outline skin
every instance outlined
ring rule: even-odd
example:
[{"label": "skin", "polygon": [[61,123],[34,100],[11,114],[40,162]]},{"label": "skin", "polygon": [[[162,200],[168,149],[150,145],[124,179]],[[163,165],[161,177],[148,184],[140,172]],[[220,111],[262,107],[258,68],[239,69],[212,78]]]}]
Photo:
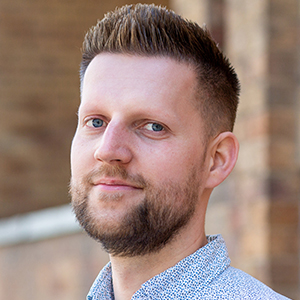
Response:
[{"label": "skin", "polygon": [[[213,188],[219,184],[229,175],[235,164],[238,152],[238,143],[236,137],[230,132],[224,132],[207,140],[205,136],[204,125],[199,113],[194,107],[196,80],[195,72],[186,64],[177,62],[168,58],[131,56],[120,54],[100,54],[94,58],[87,69],[83,82],[82,97],[78,115],[79,122],[72,146],[71,159],[72,180],[76,185],[87,174],[103,165],[124,167],[128,173],[141,175],[151,182],[170,182],[180,185],[188,178],[192,166],[198,171],[196,176],[198,197],[194,213],[187,224],[178,233],[175,238],[158,252],[140,256],[124,257],[110,255],[112,266],[115,300],[130,299],[145,281],[169,268],[207,243],[204,228],[206,207]],[[118,225],[131,207],[137,205],[143,199],[144,189],[128,181],[118,178],[104,176],[96,179],[90,191],[89,204],[96,220],[111,228]],[[181,209],[182,199],[177,199],[173,204],[176,209]],[[95,128],[92,120],[102,120],[103,126]],[[105,195],[105,201],[99,200],[99,195]]]}]

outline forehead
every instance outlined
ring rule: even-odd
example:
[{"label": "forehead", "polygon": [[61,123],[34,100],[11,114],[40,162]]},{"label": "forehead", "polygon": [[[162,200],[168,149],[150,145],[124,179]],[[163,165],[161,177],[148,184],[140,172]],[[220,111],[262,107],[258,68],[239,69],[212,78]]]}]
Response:
[{"label": "forehead", "polygon": [[107,53],[105,52],[100,54],[96,55],[87,68],[86,73],[89,73],[94,68],[101,65],[101,69],[97,69],[98,72],[104,71],[107,72],[111,71],[114,72],[116,68],[120,67],[121,68],[126,67],[128,72],[131,68],[131,70],[135,70],[141,74],[146,68],[148,73],[156,72],[159,70],[162,75],[167,73],[171,69],[180,73],[185,69],[185,71],[189,70],[193,73],[191,65],[186,62],[180,62],[170,57],[158,55],[156,56],[148,56],[129,54]]},{"label": "forehead", "polygon": [[155,107],[163,109],[169,106],[174,106],[185,104],[191,99],[195,99],[196,81],[196,75],[194,70],[186,63],[180,63],[170,58],[162,57],[147,57],[119,54],[112,54],[104,53],[96,56],[91,62],[87,69],[83,79],[82,90],[81,108],[87,105],[108,103],[112,105],[116,104],[120,106],[127,104],[129,106],[143,104],[144,107]]}]

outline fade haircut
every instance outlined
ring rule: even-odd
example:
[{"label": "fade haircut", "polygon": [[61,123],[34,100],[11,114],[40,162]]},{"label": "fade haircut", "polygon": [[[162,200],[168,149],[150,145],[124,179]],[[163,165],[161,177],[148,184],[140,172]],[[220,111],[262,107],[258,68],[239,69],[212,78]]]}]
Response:
[{"label": "fade haircut", "polygon": [[195,103],[200,112],[205,124],[205,131],[208,136],[213,136],[224,131],[232,131],[235,121],[240,89],[238,78],[228,59],[223,55],[206,28],[202,28],[197,24],[187,20],[167,9],[159,6],[138,4],[124,6],[106,14],[103,19],[90,29],[84,39],[80,72],[81,88],[82,89],[84,75],[88,66],[95,56],[101,53],[110,53],[134,55],[153,57],[168,57],[180,62],[186,63],[192,67],[195,72],[198,83]]}]

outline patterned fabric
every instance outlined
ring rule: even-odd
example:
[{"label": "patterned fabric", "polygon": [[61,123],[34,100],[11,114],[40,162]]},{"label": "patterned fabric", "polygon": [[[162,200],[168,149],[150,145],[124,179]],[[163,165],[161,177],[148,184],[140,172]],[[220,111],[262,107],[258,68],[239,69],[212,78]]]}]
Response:
[{"label": "patterned fabric", "polygon": [[[185,258],[174,266],[145,282],[137,292],[132,296],[132,300],[153,299],[151,300],[170,299],[214,299],[260,299],[283,300],[287,298],[275,292],[259,281],[240,270],[234,268],[230,266],[230,261],[225,243],[221,235],[207,236],[209,243],[191,255]],[[109,262],[103,269],[95,281],[87,297],[87,300],[114,300],[112,284],[111,266]]]}]

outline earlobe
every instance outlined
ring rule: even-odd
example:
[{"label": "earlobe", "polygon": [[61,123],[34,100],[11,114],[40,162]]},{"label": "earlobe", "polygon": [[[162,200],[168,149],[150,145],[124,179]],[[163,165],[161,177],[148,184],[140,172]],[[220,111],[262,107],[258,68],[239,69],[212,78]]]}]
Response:
[{"label": "earlobe", "polygon": [[210,189],[217,186],[226,179],[231,172],[234,167],[237,160],[238,155],[239,147],[238,141],[235,135],[231,132],[223,132],[218,135],[210,144],[208,155],[209,155],[209,171],[208,177],[206,183],[206,187]]}]

